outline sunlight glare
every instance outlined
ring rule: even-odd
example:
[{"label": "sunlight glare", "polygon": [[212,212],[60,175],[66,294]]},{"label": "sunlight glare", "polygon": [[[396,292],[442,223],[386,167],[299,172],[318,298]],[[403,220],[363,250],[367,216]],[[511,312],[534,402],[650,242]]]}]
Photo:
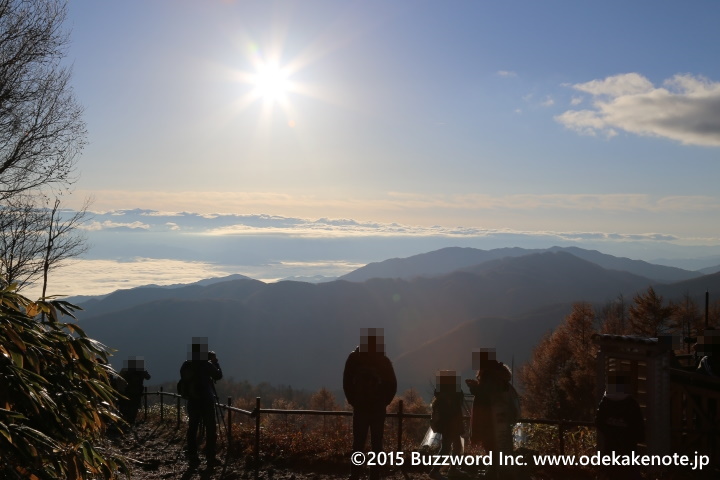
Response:
[{"label": "sunlight glare", "polygon": [[263,99],[268,102],[282,101],[290,88],[290,84],[287,72],[276,64],[271,64],[267,63],[257,67],[257,72],[253,80],[255,87],[255,95]]}]

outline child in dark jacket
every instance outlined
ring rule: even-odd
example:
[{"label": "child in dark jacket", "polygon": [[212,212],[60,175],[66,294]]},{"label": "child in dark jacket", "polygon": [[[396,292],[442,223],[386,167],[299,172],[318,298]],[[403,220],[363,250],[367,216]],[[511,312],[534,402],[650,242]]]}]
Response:
[{"label": "child in dark jacket", "polygon": [[[460,386],[460,377],[452,370],[443,370],[437,373],[436,386],[432,403],[432,411],[431,426],[434,431],[442,435],[440,451],[439,455],[462,455],[463,448],[461,436],[464,432],[463,411],[464,395]],[[452,465],[448,471],[448,476],[463,476],[463,472]],[[439,466],[433,466],[430,472],[431,478],[440,478]]]}]

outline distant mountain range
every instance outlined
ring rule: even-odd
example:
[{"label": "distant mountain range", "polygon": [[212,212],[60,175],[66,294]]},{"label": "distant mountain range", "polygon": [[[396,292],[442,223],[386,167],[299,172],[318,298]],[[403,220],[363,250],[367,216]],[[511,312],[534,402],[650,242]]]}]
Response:
[{"label": "distant mountain range", "polygon": [[363,281],[372,278],[400,278],[409,279],[421,276],[437,276],[493,260],[525,256],[534,253],[563,251],[607,269],[626,271],[660,282],[675,282],[700,277],[703,273],[678,268],[652,264],[644,261],[616,257],[591,250],[586,250],[575,247],[554,247],[546,249],[501,248],[487,251],[471,248],[450,247],[432,252],[399,259],[392,259],[369,264],[339,278],[350,281]]},{"label": "distant mountain range", "polygon": [[448,248],[420,255],[370,264],[334,281],[319,283],[288,281],[265,283],[245,277],[211,280],[170,288],[153,286],[122,290],[83,302],[78,321],[88,334],[117,350],[113,365],[119,368],[128,356],[143,355],[155,382],[175,381],[192,336],[206,336],[222,362],[226,377],[312,389],[323,387],[339,390],[345,358],[359,342],[360,327],[385,327],[388,356],[394,361],[401,389],[414,386],[424,394],[438,369],[454,369],[471,376],[471,350],[480,347],[496,347],[499,360],[518,366],[527,360],[533,347],[569,313],[573,302],[582,301],[603,304],[622,295],[628,299],[652,285],[669,300],[679,298],[687,292],[701,301],[705,291],[720,292],[720,274],[708,275],[574,248],[481,250],[461,248]]}]

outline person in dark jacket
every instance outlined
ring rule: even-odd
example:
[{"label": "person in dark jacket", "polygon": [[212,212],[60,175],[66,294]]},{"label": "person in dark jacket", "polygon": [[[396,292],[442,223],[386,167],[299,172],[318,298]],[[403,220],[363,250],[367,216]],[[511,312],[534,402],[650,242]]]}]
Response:
[{"label": "person in dark jacket", "polygon": [[[606,391],[598,406],[595,421],[598,434],[599,451],[605,454],[630,455],[637,450],[638,446],[645,438],[645,426],[642,411],[637,401],[631,394],[631,375],[629,371],[617,371],[608,373]],[[641,479],[639,469],[633,466],[609,466],[603,468],[604,478],[614,478],[620,480]]]},{"label": "person in dark jacket", "polygon": [[488,348],[473,352],[472,364],[477,371],[476,378],[465,380],[470,392],[474,396],[471,419],[471,440],[473,444],[479,444],[488,452],[492,452],[493,458],[493,464],[486,478],[512,478],[513,474],[508,468],[499,466],[499,453],[512,454],[513,448],[512,427],[519,413],[514,401],[516,393],[511,383],[512,373],[506,365],[496,360],[495,349]]},{"label": "person in dark jacket", "polygon": [[[353,452],[363,451],[369,430],[372,451],[380,453],[383,449],[383,433],[386,408],[391,402],[396,394],[397,384],[395,373],[391,362],[385,354],[384,341],[384,331],[380,328],[361,329],[361,344],[347,357],[343,377],[343,388],[347,401],[353,408]],[[351,474],[351,479],[359,478],[359,472],[354,465]],[[371,468],[370,473],[370,478],[378,478],[377,469]]]},{"label": "person in dark jacket", "polygon": [[125,398],[119,398],[119,408],[122,418],[131,426],[135,423],[136,417],[141,404],[142,396],[144,392],[144,380],[148,380],[152,377],[145,369],[143,357],[131,357],[124,362],[124,366],[119,373],[126,383],[123,393]]},{"label": "person in dark jacket", "polygon": [[[434,432],[442,434],[439,455],[460,455],[464,452],[461,437],[464,432],[463,416],[464,396],[460,384],[460,378],[454,370],[441,370],[436,376],[436,386],[432,403],[432,409],[431,426]],[[455,466],[450,466],[447,477],[464,476],[464,473]],[[433,466],[429,473],[431,478],[442,478],[439,466]]]},{"label": "person in dark jacket", "polygon": [[187,407],[188,412],[187,453],[191,464],[198,463],[199,459],[197,449],[197,432],[201,418],[205,426],[206,438],[205,450],[206,460],[209,465],[216,463],[215,453],[216,445],[216,423],[215,406],[216,398],[214,382],[222,378],[222,372],[215,352],[208,351],[207,337],[194,337],[190,352],[190,358],[183,363],[180,372],[181,378],[187,380],[189,389]]}]

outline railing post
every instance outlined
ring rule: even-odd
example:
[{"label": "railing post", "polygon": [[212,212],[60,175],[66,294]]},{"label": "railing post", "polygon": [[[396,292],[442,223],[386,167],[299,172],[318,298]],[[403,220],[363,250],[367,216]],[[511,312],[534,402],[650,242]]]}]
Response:
[{"label": "railing post", "polygon": [[403,424],[403,400],[401,399],[398,404],[398,420],[397,443],[397,452],[402,452],[402,446]]},{"label": "railing post", "polygon": [[145,386],[144,389],[144,419],[147,423],[148,409],[148,398],[147,386]]},{"label": "railing post", "polygon": [[255,443],[255,468],[256,476],[259,468],[260,440],[260,425],[261,421],[260,417],[261,399],[260,397],[256,397],[256,420]]},{"label": "railing post", "polygon": [[181,397],[178,395],[176,398],[176,407],[177,411],[176,420],[176,427],[179,427],[181,415],[180,416],[181,402]]},{"label": "railing post", "polygon": [[565,430],[564,425],[565,425],[563,421],[558,422],[558,429],[560,448],[560,454],[563,455],[565,454],[564,436],[564,432]]},{"label": "railing post", "polygon": [[[229,456],[231,442],[232,424],[232,412],[230,408],[228,408],[227,421],[227,425],[226,429],[227,433],[227,446],[228,454]],[[230,407],[232,406],[232,400],[229,395],[227,401],[227,406]]]},{"label": "railing post", "polygon": [[164,419],[164,401],[163,388],[161,385],[159,394],[160,396],[160,417],[161,423]]}]

